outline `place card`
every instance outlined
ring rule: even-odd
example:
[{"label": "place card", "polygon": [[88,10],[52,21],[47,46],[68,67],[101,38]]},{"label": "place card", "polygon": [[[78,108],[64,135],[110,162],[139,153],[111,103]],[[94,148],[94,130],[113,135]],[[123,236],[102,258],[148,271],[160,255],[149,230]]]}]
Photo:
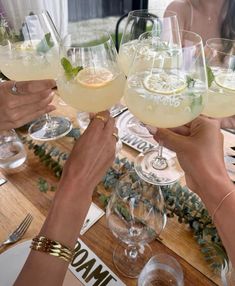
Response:
[{"label": "place card", "polygon": [[[116,122],[116,125],[119,131],[119,136],[122,142],[132,148],[139,152],[143,153],[149,150],[158,146],[158,143],[154,140],[152,135],[149,133],[148,129],[139,122],[129,111],[124,111],[126,112],[121,115],[120,115]],[[164,155],[166,155],[168,159],[175,157],[176,155],[175,153],[168,149],[164,148]],[[130,126],[133,125],[133,131],[130,131]]]},{"label": "place card", "polygon": [[82,235],[93,225],[105,214],[105,212],[95,204],[92,202],[87,215],[84,221],[84,223],[82,228],[80,232],[81,236]]},{"label": "place card", "polygon": [[94,252],[87,247],[82,240],[78,239],[75,249],[75,255],[73,260],[69,267],[69,269],[83,285],[88,286],[126,286],[104,263]]}]

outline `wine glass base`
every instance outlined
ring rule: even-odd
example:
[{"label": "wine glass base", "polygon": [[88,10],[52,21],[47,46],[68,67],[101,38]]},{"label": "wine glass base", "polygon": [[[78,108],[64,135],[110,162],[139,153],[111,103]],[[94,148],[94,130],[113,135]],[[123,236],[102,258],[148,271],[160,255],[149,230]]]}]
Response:
[{"label": "wine glass base", "polygon": [[72,128],[72,124],[68,119],[61,117],[51,117],[49,122],[44,118],[40,120],[37,121],[30,126],[28,131],[30,136],[35,140],[43,141],[47,141],[54,140],[60,138],[64,136],[70,132]]},{"label": "wine glass base", "polygon": [[113,260],[114,264],[118,271],[124,275],[124,276],[132,278],[137,278],[139,275],[144,266],[152,256],[152,251],[151,247],[147,244],[143,245],[138,245],[136,251],[133,251],[131,247],[125,246],[127,245],[118,244],[114,250],[113,255]]},{"label": "wine glass base", "polygon": [[168,154],[164,154],[164,148],[163,151],[163,155],[167,160],[167,165],[166,167],[161,169],[161,168],[157,169],[155,164],[154,163],[156,159],[158,156],[157,148],[154,148],[144,153],[140,153],[137,157],[135,161],[135,169],[139,177],[145,181],[151,184],[156,185],[170,185],[178,181],[184,174],[184,173],[181,168],[176,157],[170,158]]}]

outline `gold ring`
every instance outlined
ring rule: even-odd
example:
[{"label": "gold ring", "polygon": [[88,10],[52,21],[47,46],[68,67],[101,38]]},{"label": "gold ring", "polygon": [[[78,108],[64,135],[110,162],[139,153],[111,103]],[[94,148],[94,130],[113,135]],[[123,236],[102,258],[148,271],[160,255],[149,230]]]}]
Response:
[{"label": "gold ring", "polygon": [[115,138],[118,142],[119,141],[119,137],[117,133],[112,133],[112,134]]},{"label": "gold ring", "polygon": [[105,124],[107,121],[107,120],[104,116],[98,115],[97,115],[94,117],[103,121]]},{"label": "gold ring", "polygon": [[18,95],[18,90],[16,86],[16,82],[15,80],[11,89],[11,93],[14,95]]}]

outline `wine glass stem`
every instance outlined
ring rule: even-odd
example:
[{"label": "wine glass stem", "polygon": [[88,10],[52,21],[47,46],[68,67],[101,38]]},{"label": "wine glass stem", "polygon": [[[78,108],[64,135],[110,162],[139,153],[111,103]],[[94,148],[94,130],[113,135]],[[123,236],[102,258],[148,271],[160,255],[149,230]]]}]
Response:
[{"label": "wine glass stem", "polygon": [[50,115],[47,113],[45,115],[47,124],[50,124],[48,125],[52,124],[52,120]]},{"label": "wine glass stem", "polygon": [[157,155],[154,159],[152,163],[153,168],[157,170],[163,170],[167,168],[168,166],[167,160],[164,156],[163,158],[163,143],[161,139],[159,142],[158,150],[158,154]]}]

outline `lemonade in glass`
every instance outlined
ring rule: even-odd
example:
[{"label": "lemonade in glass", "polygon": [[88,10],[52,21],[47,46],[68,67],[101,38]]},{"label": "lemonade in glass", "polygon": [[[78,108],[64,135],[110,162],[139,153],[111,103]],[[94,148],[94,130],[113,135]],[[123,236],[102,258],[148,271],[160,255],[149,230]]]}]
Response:
[{"label": "lemonade in glass", "polygon": [[60,76],[58,80],[58,85],[59,93],[65,102],[77,109],[83,111],[96,113],[108,109],[120,101],[122,96],[125,82],[125,76],[119,69],[117,62],[117,54],[114,45],[110,36],[105,33],[98,32],[93,34],[97,37],[92,41],[80,42],[81,39],[67,37],[61,51],[61,62],[62,66]]},{"label": "lemonade in glass", "polygon": [[226,39],[213,38],[215,39],[209,39],[206,43],[206,57],[208,68],[209,81],[208,82],[209,86],[208,93],[208,102],[202,113],[208,116],[217,118],[230,116],[235,114],[235,41]]}]

